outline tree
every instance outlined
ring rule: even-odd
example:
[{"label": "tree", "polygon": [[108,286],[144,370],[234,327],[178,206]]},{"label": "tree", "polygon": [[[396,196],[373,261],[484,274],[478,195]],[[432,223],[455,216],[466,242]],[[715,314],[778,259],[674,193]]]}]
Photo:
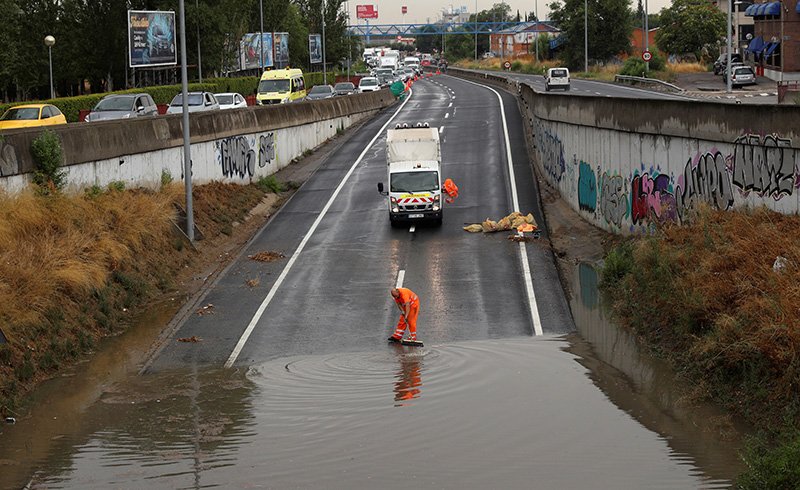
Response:
[{"label": "tree", "polygon": [[0,18],[5,19],[3,27],[0,31],[0,44],[3,48],[0,51],[0,89],[2,89],[2,93],[0,93],[0,100],[4,101],[9,99],[9,90],[11,89],[15,79],[15,71],[14,69],[17,64],[17,45],[19,37],[18,22],[20,10],[15,0],[0,0]]},{"label": "tree", "polygon": [[[589,59],[605,61],[619,54],[630,51],[630,38],[633,26],[633,13],[630,8],[628,0],[588,0],[588,43]],[[584,65],[584,0],[563,0],[563,3],[555,2],[550,5],[551,18],[562,30],[562,36],[566,36],[566,41],[561,50],[560,57],[570,68],[577,69]]]},{"label": "tree", "polygon": [[694,53],[698,55],[704,46],[715,43],[725,35],[726,22],[725,15],[713,4],[704,0],[674,0],[670,7],[662,9],[660,17],[661,27],[657,33],[655,38],[659,48],[669,53],[675,54]]}]

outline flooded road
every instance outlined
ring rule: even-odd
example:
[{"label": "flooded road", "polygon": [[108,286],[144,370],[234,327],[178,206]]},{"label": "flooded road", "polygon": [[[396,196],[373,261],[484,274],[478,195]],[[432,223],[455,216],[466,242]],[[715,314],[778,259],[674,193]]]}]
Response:
[{"label": "flooded road", "polygon": [[[597,363],[564,351],[576,347],[563,339],[521,338],[466,342],[420,349],[392,345],[372,352],[279,359],[241,370],[174,371],[130,379],[104,392],[99,400],[85,410],[74,430],[64,427],[44,461],[32,462],[37,469],[32,488],[395,488],[529,488],[714,488],[726,482],[706,475],[689,454],[677,452],[667,438],[650,430],[596,387],[593,377],[599,376],[581,365]],[[6,432],[27,430],[26,423],[4,428]]]}]

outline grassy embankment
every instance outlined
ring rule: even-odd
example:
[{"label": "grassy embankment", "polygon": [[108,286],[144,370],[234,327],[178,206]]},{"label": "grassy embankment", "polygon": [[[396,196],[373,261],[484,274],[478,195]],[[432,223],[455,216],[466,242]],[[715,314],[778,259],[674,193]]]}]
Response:
[{"label": "grassy embankment", "polygon": [[[655,353],[668,360],[680,375],[696,386],[696,396],[713,399],[752,422],[763,434],[752,442],[745,459],[750,469],[738,482],[741,488],[800,488],[800,301],[800,217],[783,215],[763,209],[744,212],[724,212],[702,209],[687,225],[662,227],[655,235],[623,241],[608,253],[602,275],[602,285],[612,302],[617,319],[636,333]],[[777,257],[785,265],[775,267]]]},{"label": "grassy embankment", "polygon": [[[201,257],[174,228],[175,204],[183,201],[183,188],[166,179],[160,191],[139,189],[125,190],[122,184],[111,185],[108,189],[91,188],[84,195],[44,194],[33,189],[13,198],[0,194],[0,318],[0,326],[9,343],[0,345],[0,416],[19,415],[22,396],[38,383],[89,354],[103,337],[115,334],[126,328],[126,318],[151,300],[177,287],[176,280],[185,268]],[[231,233],[235,222],[243,222],[246,215],[269,192],[280,191],[283,186],[271,176],[249,186],[211,184],[194,188],[195,223],[204,231],[207,243]]]}]

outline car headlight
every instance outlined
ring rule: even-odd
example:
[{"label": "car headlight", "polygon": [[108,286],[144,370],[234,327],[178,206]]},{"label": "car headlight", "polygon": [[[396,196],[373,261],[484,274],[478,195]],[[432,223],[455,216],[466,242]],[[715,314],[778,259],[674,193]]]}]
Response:
[{"label": "car headlight", "polygon": [[441,197],[442,196],[438,195],[434,197],[432,208],[433,211],[439,211],[441,204]]},{"label": "car headlight", "polygon": [[289,98],[287,97],[283,99],[282,98],[281,103],[287,103],[289,102]]}]

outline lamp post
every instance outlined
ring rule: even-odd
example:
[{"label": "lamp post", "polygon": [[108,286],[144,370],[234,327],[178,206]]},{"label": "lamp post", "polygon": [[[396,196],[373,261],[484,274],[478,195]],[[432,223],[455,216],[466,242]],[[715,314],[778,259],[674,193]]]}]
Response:
[{"label": "lamp post", "polygon": [[727,11],[727,60],[725,69],[727,73],[725,73],[726,83],[726,93],[732,93],[731,63],[732,39],[732,15],[733,6],[731,0],[727,0]]},{"label": "lamp post", "polygon": [[734,5],[734,34],[736,39],[735,48],[735,53],[739,53],[741,42],[741,37],[739,32],[738,17],[737,7],[745,3],[746,2],[740,1],[735,1],[733,5]]},{"label": "lamp post", "polygon": [[260,71],[263,72],[264,70],[264,55],[263,36],[263,32],[264,28],[263,23],[263,0],[259,0],[260,12],[260,30],[259,35],[260,57]]},{"label": "lamp post", "polygon": [[185,7],[184,0],[179,0],[180,45],[181,61],[182,107],[182,122],[183,138],[184,160],[184,174],[186,209],[186,234],[190,242],[194,242],[194,225],[193,212],[192,189],[191,148],[190,144],[188,98],[188,84],[185,27]]},{"label": "lamp post", "polygon": [[478,59],[478,7],[477,3],[478,4],[477,0],[475,0],[475,25],[474,23],[475,31],[475,40],[474,38],[475,46],[475,61],[479,60]]},{"label": "lamp post", "polygon": [[325,19],[326,9],[326,1],[324,0],[322,2],[322,46],[323,68],[323,85],[327,85],[326,55],[326,40],[325,31],[326,23]]},{"label": "lamp post", "polygon": [[55,43],[55,39],[53,35],[49,35],[44,38],[44,44],[48,47],[49,61],[50,83],[50,97],[51,99],[55,98],[54,91],[53,79],[52,60],[52,47]]},{"label": "lamp post", "polygon": [[585,55],[584,72],[588,72],[588,0],[584,0],[584,41]]},{"label": "lamp post", "polygon": [[201,49],[200,36],[200,19],[199,4],[199,0],[196,0],[196,10],[197,34],[197,46],[198,52],[197,57],[198,69],[198,73],[199,83],[203,83],[202,74]]},{"label": "lamp post", "polygon": [[540,31],[540,21],[538,15],[538,0],[536,0],[535,5],[536,28],[535,43],[536,59],[537,65],[539,62],[539,42],[538,42]]}]

